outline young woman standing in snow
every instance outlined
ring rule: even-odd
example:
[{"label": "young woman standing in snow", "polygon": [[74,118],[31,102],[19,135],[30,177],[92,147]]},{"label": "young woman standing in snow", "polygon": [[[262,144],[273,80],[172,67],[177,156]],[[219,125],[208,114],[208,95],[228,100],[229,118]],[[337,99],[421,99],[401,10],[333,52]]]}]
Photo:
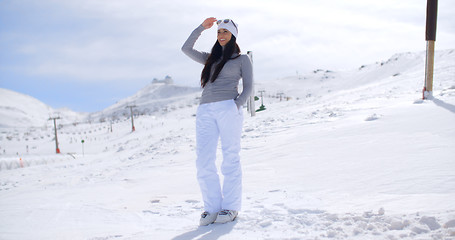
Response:
[{"label": "young woman standing in snow", "polygon": [[[251,59],[246,55],[240,54],[240,49],[236,42],[238,31],[237,25],[231,19],[218,20],[212,17],[207,19],[193,31],[182,47],[182,51],[192,59],[204,65],[201,75],[201,85],[203,89],[201,100],[196,115],[196,131],[197,153],[196,165],[197,169],[197,176],[204,202],[204,211],[201,216],[200,225],[208,225],[215,222],[224,223],[234,221],[241,207],[242,175],[239,152],[243,120],[242,106],[250,95],[253,81]],[[204,30],[211,28],[216,22],[218,26],[217,39],[210,53],[194,50],[194,44]],[[221,141],[223,158],[221,169],[224,179],[223,186],[221,186],[215,162],[217,146],[219,137]],[[238,93],[238,85],[241,78],[243,82],[243,90],[241,94]]]}]

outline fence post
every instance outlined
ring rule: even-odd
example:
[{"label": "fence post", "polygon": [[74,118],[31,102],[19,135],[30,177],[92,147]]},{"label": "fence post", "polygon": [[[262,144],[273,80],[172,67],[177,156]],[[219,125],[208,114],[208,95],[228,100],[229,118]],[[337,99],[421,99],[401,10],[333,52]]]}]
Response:
[{"label": "fence post", "polygon": [[432,99],[433,83],[434,58],[435,44],[436,33],[437,19],[437,10],[438,0],[427,0],[426,30],[425,37],[427,42],[426,47],[426,52],[425,75],[425,85],[423,91],[423,99]]}]

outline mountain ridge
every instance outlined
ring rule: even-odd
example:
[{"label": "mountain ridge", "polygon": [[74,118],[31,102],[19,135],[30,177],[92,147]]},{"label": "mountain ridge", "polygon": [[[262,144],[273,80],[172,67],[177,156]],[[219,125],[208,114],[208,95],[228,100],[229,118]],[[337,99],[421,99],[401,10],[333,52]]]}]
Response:
[{"label": "mountain ridge", "polygon": [[[200,88],[181,86],[163,83],[149,83],[134,94],[121,100],[98,112],[86,113],[76,112],[66,108],[55,109],[32,97],[15,91],[0,88],[0,127],[41,127],[49,124],[49,117],[59,116],[63,119],[59,123],[64,124],[87,121],[106,121],[129,117],[131,111],[126,106],[134,106],[134,114],[163,114],[174,109],[197,104],[201,89]],[[408,72],[412,74],[422,74],[422,82],[418,83],[423,87],[425,55],[424,51],[418,52],[406,52],[394,54],[387,60],[360,66],[359,68],[345,71],[335,71],[318,69],[298,76],[290,76],[275,80],[256,81],[255,90],[267,90],[269,94],[279,94],[284,93],[288,96],[297,98],[316,97],[321,97],[334,90],[342,90],[380,82],[387,77],[392,81],[399,79]],[[440,60],[455,58],[455,49],[437,50],[434,57],[436,66]]]}]

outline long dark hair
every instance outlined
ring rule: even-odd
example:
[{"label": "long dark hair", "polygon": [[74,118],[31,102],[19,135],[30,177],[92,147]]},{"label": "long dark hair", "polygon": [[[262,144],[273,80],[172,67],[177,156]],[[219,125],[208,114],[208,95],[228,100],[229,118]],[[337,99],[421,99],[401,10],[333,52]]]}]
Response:
[{"label": "long dark hair", "polygon": [[[201,86],[204,88],[209,81],[214,82],[227,61],[231,59],[234,59],[240,56],[240,49],[236,42],[236,38],[232,34],[231,40],[226,44],[224,48],[224,53],[222,46],[216,41],[206,62],[201,74]],[[215,70],[212,77],[211,74],[212,65],[221,58],[222,58],[221,62],[216,65]],[[232,56],[235,52],[238,55],[232,58]]]}]

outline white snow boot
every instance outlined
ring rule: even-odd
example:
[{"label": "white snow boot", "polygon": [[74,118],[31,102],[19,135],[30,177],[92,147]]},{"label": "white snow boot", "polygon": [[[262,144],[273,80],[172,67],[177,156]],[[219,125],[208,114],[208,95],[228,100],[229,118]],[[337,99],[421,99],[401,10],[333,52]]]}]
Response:
[{"label": "white snow boot", "polygon": [[222,211],[218,213],[218,216],[216,220],[216,223],[225,223],[229,222],[234,221],[238,214],[238,211],[230,210],[222,210]]},{"label": "white snow boot", "polygon": [[217,218],[218,213],[212,213],[212,214],[206,211],[201,214],[200,222],[200,226],[206,226],[210,224],[214,223]]}]

